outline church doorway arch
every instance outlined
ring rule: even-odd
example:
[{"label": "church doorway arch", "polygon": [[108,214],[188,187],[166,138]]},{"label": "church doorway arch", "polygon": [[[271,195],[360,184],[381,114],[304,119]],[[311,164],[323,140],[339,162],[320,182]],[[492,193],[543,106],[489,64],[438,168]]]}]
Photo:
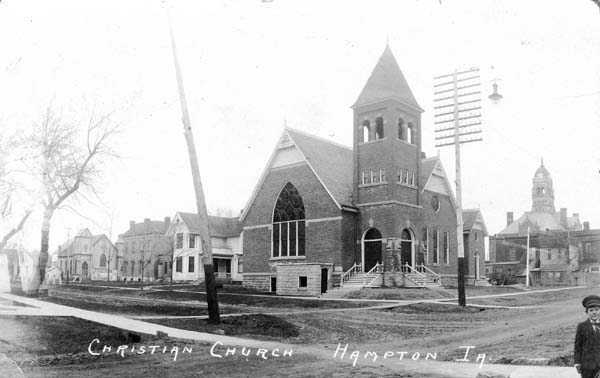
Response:
[{"label": "church doorway arch", "polygon": [[404,229],[401,234],[400,249],[400,263],[402,267],[402,272],[407,268],[403,267],[407,264],[414,267],[414,239],[413,234],[410,229]]},{"label": "church doorway arch", "polygon": [[363,251],[362,256],[362,260],[363,272],[367,272],[371,270],[376,264],[382,262],[382,236],[380,231],[375,228],[370,228],[363,234],[362,249]]}]

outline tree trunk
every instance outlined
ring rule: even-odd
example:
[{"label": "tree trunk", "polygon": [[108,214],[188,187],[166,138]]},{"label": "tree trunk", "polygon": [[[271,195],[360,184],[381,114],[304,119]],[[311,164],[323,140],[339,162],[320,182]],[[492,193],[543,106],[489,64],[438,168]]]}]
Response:
[{"label": "tree trunk", "polygon": [[38,268],[36,272],[37,274],[32,278],[30,290],[35,291],[39,294],[39,290],[45,278],[46,267],[48,259],[49,241],[50,230],[51,220],[53,215],[54,209],[52,208],[46,208],[43,215],[43,220],[41,232],[41,243],[40,252],[38,260]]}]

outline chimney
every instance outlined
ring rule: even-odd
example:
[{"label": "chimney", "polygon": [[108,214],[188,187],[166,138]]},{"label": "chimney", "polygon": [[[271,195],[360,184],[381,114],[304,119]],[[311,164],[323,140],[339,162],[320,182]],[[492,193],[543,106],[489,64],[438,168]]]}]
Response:
[{"label": "chimney", "polygon": [[566,227],[568,226],[567,219],[567,208],[561,208],[560,211],[560,224]]},{"label": "chimney", "polygon": [[164,219],[165,229],[169,227],[170,225],[171,220],[170,217],[165,217]]},{"label": "chimney", "polygon": [[514,222],[514,213],[512,212],[507,212],[507,226],[508,226]]},{"label": "chimney", "polygon": [[134,230],[133,229],[135,225],[135,221],[131,220],[130,223],[130,230]]},{"label": "chimney", "polygon": [[588,221],[584,222],[583,223],[583,227],[584,231],[589,231],[590,229],[590,222]]}]

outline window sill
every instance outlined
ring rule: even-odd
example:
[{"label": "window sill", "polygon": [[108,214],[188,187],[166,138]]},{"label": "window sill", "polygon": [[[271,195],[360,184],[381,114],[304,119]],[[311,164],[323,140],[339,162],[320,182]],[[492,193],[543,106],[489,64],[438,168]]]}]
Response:
[{"label": "window sill", "polygon": [[403,183],[399,182],[396,182],[396,184],[401,186],[413,189],[417,189],[417,187],[416,186]]},{"label": "window sill", "polygon": [[359,146],[362,145],[372,144],[376,143],[381,142],[387,139],[386,137],[383,138],[370,140],[368,141],[359,142]]},{"label": "window sill", "polygon": [[396,138],[396,140],[403,143],[404,144],[415,147],[416,149],[417,145],[404,140],[400,138]]},{"label": "window sill", "polygon": [[306,259],[306,256],[285,256],[281,257],[271,257],[270,259],[271,261],[275,260],[301,260]]},{"label": "window sill", "polygon": [[381,182],[365,184],[359,184],[358,188],[371,187],[372,187],[384,185],[388,185],[388,183],[387,181],[383,181]]}]

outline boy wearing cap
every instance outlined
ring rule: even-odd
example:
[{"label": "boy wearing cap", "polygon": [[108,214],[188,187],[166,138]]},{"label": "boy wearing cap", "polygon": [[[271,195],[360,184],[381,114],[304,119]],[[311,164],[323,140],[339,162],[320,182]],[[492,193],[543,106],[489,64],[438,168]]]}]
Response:
[{"label": "boy wearing cap", "polygon": [[589,318],[578,325],[575,339],[574,350],[574,363],[578,373],[584,378],[595,378],[600,370],[600,296],[595,295],[591,295],[584,298],[582,303],[586,310],[585,311]]}]

